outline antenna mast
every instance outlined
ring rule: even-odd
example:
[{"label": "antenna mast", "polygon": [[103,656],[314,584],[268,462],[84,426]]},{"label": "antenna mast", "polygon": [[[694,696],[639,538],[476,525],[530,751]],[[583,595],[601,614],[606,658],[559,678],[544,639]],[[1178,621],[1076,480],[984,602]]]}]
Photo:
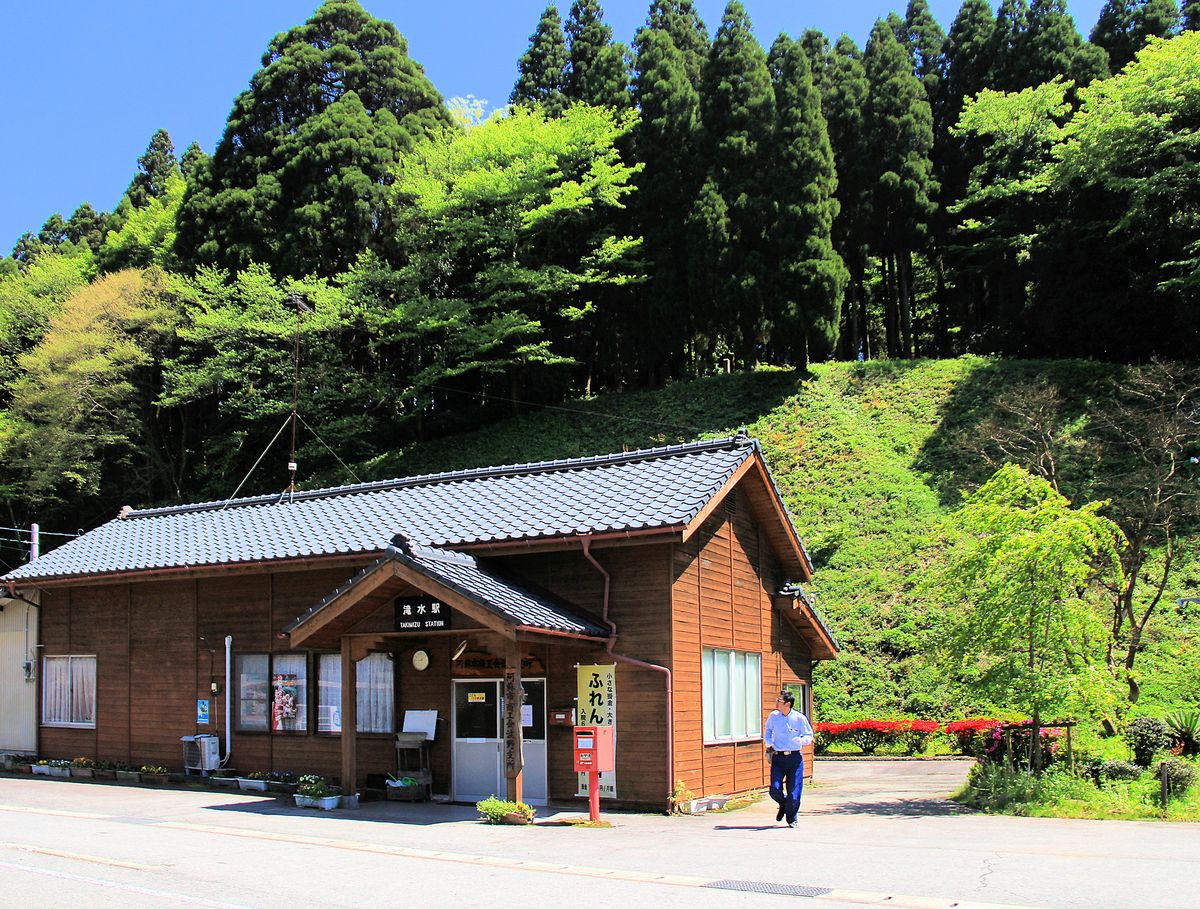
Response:
[{"label": "antenna mast", "polygon": [[293,377],[292,404],[290,417],[291,429],[291,446],[288,464],[289,484],[285,492],[290,502],[296,489],[298,424],[299,420],[298,408],[300,373],[300,333],[302,314],[314,312],[301,293],[292,291],[288,296],[288,302],[296,308],[296,325],[293,349]]}]

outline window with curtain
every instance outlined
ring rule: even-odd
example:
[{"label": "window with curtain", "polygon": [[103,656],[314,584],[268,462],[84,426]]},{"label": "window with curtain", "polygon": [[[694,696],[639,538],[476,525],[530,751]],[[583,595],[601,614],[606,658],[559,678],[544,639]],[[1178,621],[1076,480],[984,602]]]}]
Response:
[{"label": "window with curtain", "polygon": [[[388,654],[370,654],[356,664],[356,729],[362,733],[390,733],[395,731],[394,708],[394,662]],[[340,733],[342,728],[341,717],[341,654],[321,654],[318,661],[318,691],[317,732]]]},{"label": "window with curtain", "polygon": [[307,653],[289,653],[271,654],[236,654],[234,672],[237,697],[236,723],[238,731],[303,732],[307,730],[308,703]]},{"label": "window with curtain", "polygon": [[96,684],[96,656],[46,656],[43,661],[43,699],[42,724],[56,726],[95,727]]},{"label": "window with curtain", "polygon": [[702,648],[702,713],[704,742],[734,741],[761,737],[762,728],[762,705],[761,654],[712,648]]},{"label": "window with curtain", "polygon": [[270,678],[269,674],[269,654],[237,654],[235,658],[235,672],[237,700],[236,724],[239,731],[268,731]]}]

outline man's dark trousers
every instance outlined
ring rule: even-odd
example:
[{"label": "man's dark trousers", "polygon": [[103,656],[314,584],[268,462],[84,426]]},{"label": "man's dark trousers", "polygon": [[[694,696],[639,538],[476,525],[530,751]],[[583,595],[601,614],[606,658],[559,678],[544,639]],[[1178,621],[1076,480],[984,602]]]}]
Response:
[{"label": "man's dark trousers", "polygon": [[787,754],[776,753],[772,756],[770,792],[771,798],[778,803],[785,813],[786,820],[790,824],[795,822],[801,798],[803,785],[803,755],[799,750]]}]

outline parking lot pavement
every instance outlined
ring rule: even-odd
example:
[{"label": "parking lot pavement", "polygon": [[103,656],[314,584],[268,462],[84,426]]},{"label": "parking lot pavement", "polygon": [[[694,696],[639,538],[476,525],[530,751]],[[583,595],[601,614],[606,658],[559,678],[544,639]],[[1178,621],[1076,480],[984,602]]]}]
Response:
[{"label": "parking lot pavement", "polygon": [[[816,783],[807,789],[798,828],[775,824],[773,803],[763,802],[739,811],[693,817],[611,814],[612,829],[585,829],[561,824],[561,812],[542,810],[542,822],[532,828],[483,826],[470,806],[367,802],[357,811],[314,812],[297,809],[280,800],[239,793],[170,788],[161,790],[0,776],[0,891],[22,880],[20,872],[112,877],[151,892],[179,884],[212,889],[232,905],[276,905],[297,886],[285,867],[322,868],[348,882],[360,876],[403,874],[408,881],[457,881],[469,906],[470,889],[498,876],[517,882],[525,895],[582,883],[616,901],[633,897],[671,905],[777,905],[786,893],[809,893],[828,906],[885,900],[887,905],[936,907],[970,903],[1052,907],[1189,907],[1200,884],[1200,829],[1195,825],[1135,822],[1059,821],[964,814],[944,797],[966,776],[964,763],[876,762],[819,763]],[[719,884],[776,890],[768,894],[713,890]],[[71,890],[68,877],[44,877],[38,884]],[[129,893],[130,905],[154,895]],[[345,894],[372,894],[348,883]],[[154,867],[141,872],[119,863]],[[334,905],[302,900],[294,905]]]}]

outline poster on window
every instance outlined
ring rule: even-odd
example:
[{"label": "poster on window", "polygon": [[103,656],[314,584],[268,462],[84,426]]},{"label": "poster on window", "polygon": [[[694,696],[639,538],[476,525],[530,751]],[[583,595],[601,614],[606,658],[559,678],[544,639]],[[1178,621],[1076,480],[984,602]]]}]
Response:
[{"label": "poster on window", "polygon": [[[615,727],[616,711],[615,676],[615,665],[580,665],[577,669],[577,725],[583,726],[600,725]],[[610,771],[599,774],[600,798],[616,798],[616,771]],[[585,796],[589,794],[587,773],[578,773],[578,784],[577,795]],[[614,729],[614,749],[618,748]]]},{"label": "poster on window", "polygon": [[277,732],[285,729],[284,721],[297,719],[298,713],[298,677],[294,674],[277,674],[273,676],[272,729]]}]

